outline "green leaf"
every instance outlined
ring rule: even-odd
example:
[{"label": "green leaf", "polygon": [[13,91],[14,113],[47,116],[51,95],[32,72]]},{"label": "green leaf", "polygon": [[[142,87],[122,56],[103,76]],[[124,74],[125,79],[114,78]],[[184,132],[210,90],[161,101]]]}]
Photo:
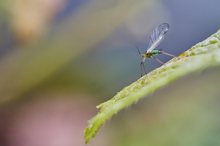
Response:
[{"label": "green leaf", "polygon": [[174,58],[162,66],[149,73],[141,78],[130,85],[126,87],[119,92],[111,99],[97,106],[99,110],[96,116],[91,119],[87,128],[86,128],[84,137],[87,144],[91,138],[94,137],[102,125],[108,120],[115,114],[121,110],[135,103],[141,99],[154,92],[164,86],[182,77],[191,73],[199,72],[211,67],[216,67],[220,65],[220,29],[219,31],[200,43],[199,43],[190,49],[183,53],[178,56],[179,57]]}]

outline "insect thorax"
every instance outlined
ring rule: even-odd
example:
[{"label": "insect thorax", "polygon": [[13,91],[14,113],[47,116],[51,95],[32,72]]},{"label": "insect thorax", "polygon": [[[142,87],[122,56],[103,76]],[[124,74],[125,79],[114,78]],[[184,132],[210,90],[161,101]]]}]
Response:
[{"label": "insect thorax", "polygon": [[144,56],[146,57],[144,58],[151,58],[153,56],[161,54],[161,51],[157,50],[153,50],[150,52],[145,52]]}]

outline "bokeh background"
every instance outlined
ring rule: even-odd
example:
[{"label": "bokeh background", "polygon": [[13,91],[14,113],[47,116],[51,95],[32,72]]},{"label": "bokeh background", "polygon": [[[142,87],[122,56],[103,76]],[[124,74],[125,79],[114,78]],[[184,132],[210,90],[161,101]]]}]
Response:
[{"label": "bokeh background", "polygon": [[[169,23],[171,27],[168,35],[159,48],[173,54],[177,55],[216,32],[220,27],[220,0],[177,0],[173,1],[167,0],[94,0],[85,1],[77,0],[0,0],[0,146],[84,146],[83,132],[88,120],[97,112],[94,106],[110,98],[118,91],[140,77],[140,58],[135,46],[140,47],[142,52],[147,48],[148,38],[152,29],[159,24],[165,22]],[[211,68],[211,69],[185,77],[147,97],[145,99],[116,116],[101,129],[96,138],[87,145],[96,146],[144,146],[148,145],[159,146],[220,146],[220,119],[219,114],[220,92],[219,88],[220,82],[220,68]],[[148,60],[146,65],[148,72],[160,66],[155,60]],[[158,57],[165,62],[171,58],[162,55]]]}]

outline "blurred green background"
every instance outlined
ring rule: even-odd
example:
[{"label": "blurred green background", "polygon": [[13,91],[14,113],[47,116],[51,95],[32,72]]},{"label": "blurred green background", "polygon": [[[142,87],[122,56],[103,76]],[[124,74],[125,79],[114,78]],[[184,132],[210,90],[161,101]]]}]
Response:
[{"label": "blurred green background", "polygon": [[[159,47],[168,52],[177,55],[217,31],[220,27],[220,12],[219,7],[220,1],[180,0],[171,1],[167,0],[160,1],[150,0],[92,0],[88,1],[72,0],[1,0],[0,5],[0,138],[0,146],[84,146],[83,131],[87,124],[88,119],[92,117],[96,112],[95,106],[100,103],[112,97],[120,89],[136,80],[140,77],[140,59],[135,46],[141,48],[142,52],[146,49],[150,32],[156,26],[161,23],[166,22],[171,25],[170,31],[167,37]],[[219,106],[220,68],[212,68],[203,72],[185,77],[151,95],[134,106],[124,111],[115,117],[103,127],[96,138],[87,145],[102,146],[144,146],[148,145],[159,146],[216,146],[220,145]],[[148,72],[160,66],[155,60],[148,60],[147,65]],[[171,59],[165,56],[160,56],[161,60],[166,61]]]}]

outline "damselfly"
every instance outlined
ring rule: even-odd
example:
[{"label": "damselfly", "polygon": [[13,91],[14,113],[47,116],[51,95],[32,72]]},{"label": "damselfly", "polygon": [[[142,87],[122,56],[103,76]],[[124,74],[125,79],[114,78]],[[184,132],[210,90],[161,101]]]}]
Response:
[{"label": "damselfly", "polygon": [[161,64],[164,64],[161,60],[155,57],[156,56],[160,54],[163,54],[171,57],[175,57],[175,56],[164,51],[155,49],[158,47],[158,46],[162,41],[166,35],[169,30],[169,24],[167,23],[162,23],[153,30],[149,38],[149,44],[147,50],[143,53],[142,54],[138,48],[137,48],[140,55],[142,59],[140,64],[141,70],[141,77],[142,75],[142,71],[144,70],[145,75],[146,73],[145,66],[144,64],[147,58],[153,58],[158,62]]}]

